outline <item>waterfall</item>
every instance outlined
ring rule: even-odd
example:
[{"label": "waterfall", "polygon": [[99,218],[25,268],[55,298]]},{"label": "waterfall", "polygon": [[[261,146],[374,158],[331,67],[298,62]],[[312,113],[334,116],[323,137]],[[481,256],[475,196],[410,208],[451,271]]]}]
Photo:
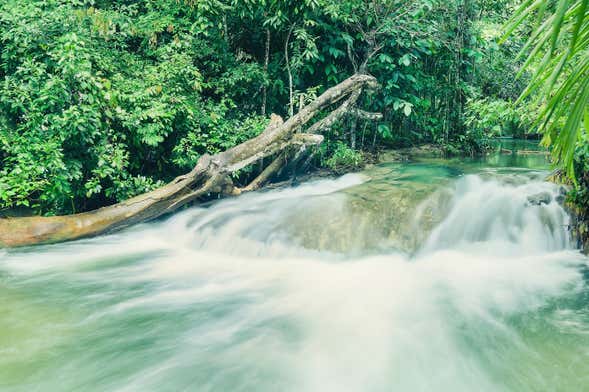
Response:
[{"label": "waterfall", "polygon": [[439,249],[460,247],[469,244],[486,242],[510,251],[525,253],[562,250],[570,247],[568,231],[569,219],[565,211],[558,201],[562,197],[560,187],[554,184],[539,181],[511,184],[499,179],[485,180],[476,175],[467,175],[456,182],[450,210],[442,223],[435,228],[424,247],[428,251]]},{"label": "waterfall", "polygon": [[[379,182],[369,172],[305,184],[298,187],[255,193],[187,210],[162,221],[145,224],[114,235],[64,244],[4,252],[0,257],[0,331],[0,389],[4,391],[48,390],[123,391],[197,390],[202,391],[489,391],[582,390],[589,382],[589,320],[586,258],[570,247],[566,227],[569,218],[559,203],[560,189],[527,172],[461,175],[448,174],[441,182],[413,184],[410,176],[394,181],[388,178]],[[406,227],[409,238],[421,233],[412,252],[398,247],[398,227]]]}]

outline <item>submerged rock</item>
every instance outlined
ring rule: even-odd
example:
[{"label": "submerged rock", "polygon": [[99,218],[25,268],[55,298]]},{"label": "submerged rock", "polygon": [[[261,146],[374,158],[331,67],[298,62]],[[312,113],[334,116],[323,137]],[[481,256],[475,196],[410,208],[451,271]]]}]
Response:
[{"label": "submerged rock", "polygon": [[555,199],[559,204],[564,204],[566,200],[567,190],[564,186],[560,186],[559,189],[558,194]]},{"label": "submerged rock", "polygon": [[366,182],[348,188],[330,196],[316,197],[300,201],[287,220],[288,238],[294,238],[294,242],[306,249],[332,252],[342,254],[361,254],[399,251],[405,253],[413,253],[423,244],[432,230],[444,217],[452,192],[446,185],[450,178],[447,167],[420,165],[399,166],[395,165],[382,165],[373,167],[363,173],[369,178]]},{"label": "submerged rock", "polygon": [[423,145],[398,149],[389,150],[381,152],[378,157],[378,162],[404,162],[409,161],[415,158],[440,158],[445,156],[446,154],[444,147],[432,144],[425,144]]},{"label": "submerged rock", "polygon": [[527,196],[527,200],[529,205],[533,205],[538,206],[543,204],[547,204],[551,203],[553,199],[552,196],[549,192],[541,192],[536,194]]}]

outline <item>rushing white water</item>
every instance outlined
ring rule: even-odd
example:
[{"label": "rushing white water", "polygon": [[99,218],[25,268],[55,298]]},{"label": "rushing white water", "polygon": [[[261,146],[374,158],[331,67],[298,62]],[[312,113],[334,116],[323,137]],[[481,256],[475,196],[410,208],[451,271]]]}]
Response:
[{"label": "rushing white water", "polygon": [[[516,185],[506,184],[498,180],[484,180],[478,175],[469,175],[457,181],[451,209],[444,221],[434,230],[425,247],[427,251],[451,247],[484,243],[503,253],[512,254],[524,254],[532,252],[556,251],[569,248],[567,228],[569,223],[568,215],[557,201],[560,194],[557,186],[546,182],[534,181]],[[545,198],[542,202],[534,201],[539,195]]]},{"label": "rushing white water", "polygon": [[[395,239],[373,228],[351,205],[375,194],[369,175],[354,175],[311,183],[295,188],[247,195],[203,208],[193,208],[159,223],[147,224],[113,236],[27,250],[6,252],[0,259],[0,312],[0,391],[183,391],[500,391],[581,390],[589,384],[589,322],[586,259],[570,247],[566,228],[568,217],[557,201],[559,188],[525,173],[502,176],[469,175],[431,186],[431,191],[414,204],[404,225],[426,233],[414,253],[395,250]],[[442,218],[431,231],[419,225],[427,209]],[[332,247],[332,242],[342,238],[353,247]]]}]

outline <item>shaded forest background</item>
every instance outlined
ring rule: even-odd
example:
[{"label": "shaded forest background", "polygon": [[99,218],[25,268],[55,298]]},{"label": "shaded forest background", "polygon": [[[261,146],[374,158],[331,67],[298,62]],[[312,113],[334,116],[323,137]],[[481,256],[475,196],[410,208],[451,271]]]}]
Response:
[{"label": "shaded forest background", "polygon": [[528,81],[526,74],[515,77],[525,58],[517,57],[529,36],[529,27],[522,23],[504,44],[498,45],[506,21],[513,13],[518,3],[510,0],[299,0],[4,0],[0,6],[0,210],[22,208],[41,215],[66,214],[102,207],[153,189],[192,168],[200,156],[225,150],[262,132],[272,112],[288,118],[322,92],[355,73],[369,73],[378,79],[381,89],[363,98],[362,106],[385,116],[379,123],[355,118],[343,120],[326,133],[326,139],[315,154],[314,165],[339,170],[361,166],[367,154],[383,149],[430,143],[441,145],[448,154],[475,154],[484,150],[490,137],[502,135],[521,135],[530,130],[536,114],[534,107],[514,104]]}]

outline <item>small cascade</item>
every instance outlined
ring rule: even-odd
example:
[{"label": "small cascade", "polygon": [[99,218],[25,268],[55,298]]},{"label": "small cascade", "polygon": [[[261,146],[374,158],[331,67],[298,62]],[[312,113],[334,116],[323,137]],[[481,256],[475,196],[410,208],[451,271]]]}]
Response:
[{"label": "small cascade", "polygon": [[477,175],[468,175],[457,181],[454,188],[454,193],[447,216],[433,231],[421,250],[428,251],[458,247],[474,243],[489,242],[503,248],[525,253],[562,250],[569,248],[568,222],[569,218],[559,201],[562,197],[560,186],[537,180],[512,185],[508,179],[484,179]]}]

